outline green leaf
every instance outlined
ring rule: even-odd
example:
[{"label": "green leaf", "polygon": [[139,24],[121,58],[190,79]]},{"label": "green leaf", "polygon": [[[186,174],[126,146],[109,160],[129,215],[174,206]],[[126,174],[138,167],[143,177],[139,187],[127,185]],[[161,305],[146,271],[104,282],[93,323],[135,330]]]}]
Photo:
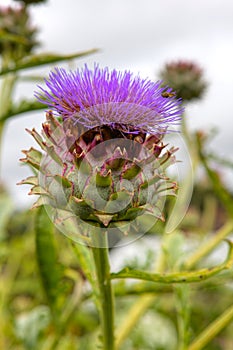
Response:
[{"label": "green leaf", "polygon": [[65,177],[57,174],[55,176],[54,174],[54,179],[63,187],[61,188],[70,189],[72,187],[72,183]]},{"label": "green leaf", "polygon": [[141,169],[137,164],[133,164],[130,168],[127,169],[123,172],[122,177],[124,179],[130,180],[137,176],[141,171]]},{"label": "green leaf", "polygon": [[96,175],[96,176],[94,180],[94,184],[96,183],[97,186],[102,187],[110,187],[112,184],[112,180],[111,173],[109,173],[105,175],[101,175],[99,171]]},{"label": "green leaf", "polygon": [[166,180],[168,179],[165,177],[163,177],[159,174],[155,174],[153,177],[148,180],[145,180],[140,186],[140,188],[145,189],[161,180],[161,179]]},{"label": "green leaf", "polygon": [[95,215],[105,227],[107,227],[112,219],[113,217],[113,215],[103,214],[99,213],[101,214],[95,214]]},{"label": "green leaf", "polygon": [[36,176],[30,176],[25,179],[21,180],[18,184],[19,185],[25,184],[29,184],[35,186],[39,185],[38,181],[38,177]]},{"label": "green leaf", "polygon": [[17,77],[18,81],[38,83],[38,82],[43,83],[44,81],[44,76],[38,75],[20,75],[18,76]]},{"label": "green leaf", "polygon": [[121,296],[125,297],[127,295],[140,295],[152,293],[169,293],[173,292],[174,286],[172,285],[160,284],[156,284],[146,281],[147,282],[142,282],[134,283],[130,284],[122,280],[117,283],[114,283],[114,292],[116,296]]},{"label": "green leaf", "polygon": [[46,143],[44,143],[45,151],[46,151],[46,155],[53,159],[58,165],[63,166],[63,162],[62,160],[56,152],[54,147],[52,144],[51,146]]},{"label": "green leaf", "polygon": [[45,105],[41,103],[34,100],[23,100],[19,103],[11,106],[10,107],[5,113],[1,115],[1,121],[7,120],[8,119],[17,115],[38,110],[45,110]]},{"label": "green leaf", "polygon": [[86,51],[68,55],[62,55],[50,53],[46,53],[34,55],[29,56],[17,61],[17,63],[16,63],[10,67],[2,69],[0,72],[0,76],[10,73],[31,68],[34,68],[40,66],[45,65],[71,60],[78,58],[97,52],[97,49],[94,49]]},{"label": "green leaf", "polygon": [[36,128],[31,129],[33,130],[26,129],[26,130],[35,140],[42,149],[43,150],[45,150],[44,140],[43,139],[39,133],[34,129]]},{"label": "green leaf", "polygon": [[53,315],[56,320],[64,301],[63,292],[62,282],[63,272],[62,265],[58,261],[58,257],[57,248],[55,243],[54,230],[54,226],[48,216],[44,207],[40,207],[37,212],[35,220],[35,227],[36,253],[37,261],[42,283],[43,288],[49,305]]},{"label": "green leaf", "polygon": [[48,192],[43,188],[39,185],[37,186],[38,185],[32,187],[30,193],[29,191],[29,195],[35,195],[46,196],[50,196],[49,192]]},{"label": "green leaf", "polygon": [[90,215],[93,211],[92,206],[88,204],[85,200],[77,198],[73,196],[71,196],[70,199],[70,206],[74,214],[84,220],[88,220],[90,216]]},{"label": "green leaf", "polygon": [[134,270],[127,267],[117,273],[112,273],[111,276],[112,279],[125,278],[130,278],[153,282],[158,283],[189,283],[200,282],[205,280],[209,278],[226,269],[231,269],[233,262],[233,242],[227,241],[230,247],[228,255],[226,261],[219,265],[214,267],[201,269],[202,270],[191,271],[187,271],[167,273],[152,273],[139,270]]},{"label": "green leaf", "polygon": [[134,220],[139,216],[145,211],[143,207],[135,207],[127,209],[126,213],[124,213],[124,219],[127,220]]},{"label": "green leaf", "polygon": [[22,151],[26,156],[26,157],[19,160],[23,161],[21,162],[28,163],[34,167],[34,168],[39,169],[40,169],[40,166],[42,158],[42,154],[41,152],[37,150],[32,147],[28,150],[24,150]]}]

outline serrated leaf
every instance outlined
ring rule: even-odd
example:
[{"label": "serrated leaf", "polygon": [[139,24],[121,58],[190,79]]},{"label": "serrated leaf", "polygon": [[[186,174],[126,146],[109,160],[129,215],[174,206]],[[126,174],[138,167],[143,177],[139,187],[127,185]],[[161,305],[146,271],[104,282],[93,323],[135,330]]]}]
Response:
[{"label": "serrated leaf", "polygon": [[88,226],[88,231],[84,222],[77,216],[69,210],[59,209],[57,207],[53,214],[54,221],[53,219],[53,221],[56,226],[64,233],[75,242],[83,242],[80,244],[86,243],[90,244],[90,240],[88,237],[89,232],[89,228]]},{"label": "serrated leaf", "polygon": [[159,207],[159,206],[152,205],[148,203],[144,206],[144,208],[148,213],[161,220],[162,221],[164,221],[165,220],[160,208]]},{"label": "serrated leaf", "polygon": [[25,179],[19,182],[18,185],[27,184],[28,184],[36,186],[38,185],[38,177],[34,176],[29,176],[31,177],[28,177]]},{"label": "serrated leaf", "polygon": [[74,214],[78,216],[79,217],[84,220],[88,220],[90,215],[93,211],[92,207],[87,204],[84,200],[76,198],[77,197],[72,196],[70,199],[70,204],[72,211],[73,209]]},{"label": "serrated leaf", "polygon": [[54,179],[64,188],[70,188],[72,187],[72,183],[65,177],[57,174],[58,175],[54,175]]},{"label": "serrated leaf", "polygon": [[133,194],[126,191],[120,191],[122,192],[117,192],[111,195],[110,198],[105,207],[105,212],[110,213],[118,213],[127,208],[127,207],[132,200]]},{"label": "serrated leaf", "polygon": [[107,175],[102,175],[99,173],[97,173],[95,179],[94,184],[96,181],[96,185],[100,187],[110,187],[112,184],[112,179],[110,171]]},{"label": "serrated leaf", "polygon": [[31,165],[37,169],[40,169],[40,166],[42,158],[42,154],[41,152],[37,150],[32,147],[28,150],[24,150],[22,151],[26,156],[26,158],[20,159],[23,162],[31,164]]},{"label": "serrated leaf", "polygon": [[107,227],[111,221],[113,217],[113,215],[101,214],[95,214],[95,216],[99,219],[101,223],[103,223],[105,227]]},{"label": "serrated leaf", "polygon": [[151,178],[150,179],[143,182],[140,186],[140,188],[145,189],[161,180],[162,179],[166,179],[164,180],[168,179],[166,177],[162,177],[161,175],[157,173],[158,174],[153,175],[155,176]]},{"label": "serrated leaf", "polygon": [[44,189],[40,186],[39,185],[37,186],[38,185],[32,187],[30,192],[29,195],[43,195],[50,196],[50,194]]},{"label": "serrated leaf", "polygon": [[130,180],[137,176],[140,172],[142,170],[137,164],[133,164],[130,168],[127,169],[123,172],[122,177],[124,179]]},{"label": "serrated leaf", "polygon": [[51,64],[64,61],[72,60],[78,58],[97,52],[97,49],[94,49],[86,51],[68,55],[62,55],[50,53],[46,53],[28,56],[22,59],[17,61],[17,63],[11,67],[5,68],[0,71],[0,76],[2,76],[6,74],[23,70],[31,68],[34,68],[39,66]]},{"label": "serrated leaf", "polygon": [[85,188],[83,192],[83,196],[85,199],[85,201],[89,203],[91,207],[95,208],[96,210],[103,211],[105,207],[106,203],[106,201],[108,201],[110,194],[110,188],[108,187],[97,187],[96,185],[88,184]]},{"label": "serrated leaf", "polygon": [[134,208],[129,208],[125,214],[124,215],[124,219],[127,220],[133,220],[137,217],[141,215],[145,211],[143,207],[136,207]]},{"label": "serrated leaf", "polygon": [[46,201],[47,197],[46,199],[46,196],[40,196],[34,204],[33,203],[32,209],[38,208],[46,204],[47,204]]},{"label": "serrated leaf", "polygon": [[46,142],[44,142],[44,146],[47,154],[58,164],[62,166],[63,166],[63,163],[61,159],[57,153],[56,152],[54,148],[55,147],[51,145],[51,146],[46,144]]},{"label": "serrated leaf", "polygon": [[126,201],[132,198],[132,194],[126,191],[121,191],[119,192],[115,192],[115,193],[111,195],[110,200],[111,201],[117,201],[115,200],[122,202]]},{"label": "serrated leaf", "polygon": [[35,140],[44,151],[45,149],[45,147],[43,139],[39,133],[34,129],[36,128],[31,129],[33,130],[26,129],[26,130]]}]

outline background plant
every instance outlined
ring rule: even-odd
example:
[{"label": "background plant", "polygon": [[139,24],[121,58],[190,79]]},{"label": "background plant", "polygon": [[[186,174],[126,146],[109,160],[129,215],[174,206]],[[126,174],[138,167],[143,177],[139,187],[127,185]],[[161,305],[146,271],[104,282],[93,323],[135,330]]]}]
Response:
[{"label": "background plant", "polygon": [[[176,231],[170,235],[164,235],[164,225],[158,222],[147,234],[143,241],[139,241],[140,254],[135,254],[132,260],[122,258],[120,267],[129,266],[130,272],[120,271],[122,279],[116,279],[114,286],[117,314],[116,325],[117,347],[124,349],[232,349],[232,284],[232,269],[227,269],[229,260],[218,267],[222,271],[214,276],[199,283],[194,282],[202,275],[195,275],[195,270],[216,265],[215,255],[211,254],[217,246],[224,255],[227,244],[221,242],[232,234],[232,194],[224,183],[218,169],[232,168],[232,164],[226,160],[220,159],[208,151],[209,134],[202,131],[193,134],[187,129],[187,143],[191,141],[196,169],[200,167],[204,170],[202,177],[196,177],[192,200],[188,213]],[[0,344],[2,349],[88,349],[95,349],[99,334],[99,317],[91,298],[92,292],[89,282],[91,261],[86,251],[82,253],[69,241],[57,232],[42,210],[18,212],[12,211],[11,200],[3,188],[0,199],[1,211],[1,312],[1,331]],[[8,58],[4,64],[2,57],[1,114],[1,126],[4,133],[4,124],[7,119],[42,106],[34,101],[26,101],[15,104],[13,100],[13,91],[22,72],[29,68],[54,62],[59,59],[66,60],[66,56],[48,55],[37,56],[31,53],[16,59]],[[128,284],[125,278],[135,273],[131,270],[140,270],[142,281]],[[15,43],[16,39],[4,32],[4,42]],[[160,249],[151,249],[152,242],[160,242]],[[119,251],[111,250],[112,259],[118,255],[124,255]],[[174,201],[170,200],[167,204],[167,214],[171,209]],[[180,275],[180,271],[184,270],[194,274]],[[167,280],[158,275],[162,270],[166,275]],[[189,283],[178,283],[178,279],[186,279]]]}]

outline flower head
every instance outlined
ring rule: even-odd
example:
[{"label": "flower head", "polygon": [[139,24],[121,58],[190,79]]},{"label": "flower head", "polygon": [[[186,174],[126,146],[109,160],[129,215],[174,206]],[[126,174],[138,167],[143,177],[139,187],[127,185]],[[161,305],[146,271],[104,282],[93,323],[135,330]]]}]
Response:
[{"label": "flower head", "polygon": [[164,83],[169,85],[171,87],[176,91],[178,97],[182,98],[182,100],[191,100],[201,98],[207,86],[206,82],[203,79],[203,74],[202,70],[195,62],[184,60],[179,60],[166,64],[160,73],[161,79],[163,79]]},{"label": "flower head", "polygon": [[103,125],[108,125],[113,128],[117,124],[126,129],[125,126],[129,126],[136,131],[142,130],[151,133],[158,133],[179,121],[182,114],[181,100],[178,100],[173,97],[167,98],[162,96],[164,91],[172,91],[172,89],[161,87],[161,81],[153,82],[148,79],[142,79],[138,76],[134,77],[129,71],[121,72],[114,70],[111,71],[107,68],[100,69],[97,64],[92,71],[85,65],[85,67],[74,72],[67,72],[63,69],[57,69],[49,75],[49,79],[45,80],[48,90],[41,88],[42,92],[36,94],[39,100],[55,110],[58,115],[62,116],[63,120],[67,119],[71,119],[76,123],[81,123],[88,129]]},{"label": "flower head", "polygon": [[[170,125],[180,120],[183,109],[181,102],[173,97],[164,97],[161,82],[154,83],[134,76],[129,72],[120,73],[115,70],[101,69],[97,66],[90,70],[85,65],[84,69],[68,73],[62,69],[56,69],[46,81],[48,90],[42,89],[42,93],[37,93],[37,97],[54,110],[55,114],[50,110],[46,115],[46,122],[42,124],[42,135],[38,134],[34,129],[30,132],[42,149],[43,153],[32,148],[23,152],[26,156],[22,161],[30,164],[39,171],[39,175],[22,181],[33,185],[31,194],[39,194],[40,198],[35,207],[45,203],[54,211],[53,222],[59,222],[62,229],[71,221],[75,221],[83,235],[88,235],[90,225],[97,225],[103,229],[128,232],[138,228],[143,234],[148,228],[140,226],[137,218],[147,214],[163,220],[162,211],[166,195],[175,193],[177,185],[166,176],[166,168],[175,162],[175,147],[166,150],[163,137]],[[173,90],[166,88],[166,93]]]},{"label": "flower head", "polygon": [[17,8],[9,6],[8,7],[0,6],[0,30],[3,34],[0,38],[0,54],[5,54],[11,57],[15,60],[20,59],[26,55],[26,54],[30,54],[38,43],[35,39],[35,36],[38,30],[30,24],[30,16],[26,7],[17,7]]}]

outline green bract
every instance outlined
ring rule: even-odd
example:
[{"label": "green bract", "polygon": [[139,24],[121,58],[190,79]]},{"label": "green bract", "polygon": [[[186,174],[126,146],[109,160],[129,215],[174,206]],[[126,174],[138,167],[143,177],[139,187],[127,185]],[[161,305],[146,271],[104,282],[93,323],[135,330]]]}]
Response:
[{"label": "green bract", "polygon": [[[33,148],[24,152],[26,156],[22,161],[30,164],[37,171],[37,175],[26,179],[21,183],[28,183],[33,185],[30,194],[35,194],[41,196],[34,206],[47,204],[54,209],[55,220],[64,222],[64,212],[66,217],[72,217],[79,224],[85,224],[96,225],[103,228],[119,227],[119,224],[132,223],[136,226],[138,217],[145,214],[150,214],[155,217],[163,220],[162,209],[166,194],[175,194],[176,186],[165,174],[165,170],[170,164],[176,162],[173,153],[177,150],[173,148],[166,150],[162,140],[164,135],[148,135],[144,133],[130,133],[104,125],[85,131],[82,127],[75,125],[69,120],[60,123],[51,112],[47,114],[47,120],[43,125],[42,136],[33,129],[30,133],[41,147],[41,152]],[[60,218],[63,212],[63,219]]]}]

